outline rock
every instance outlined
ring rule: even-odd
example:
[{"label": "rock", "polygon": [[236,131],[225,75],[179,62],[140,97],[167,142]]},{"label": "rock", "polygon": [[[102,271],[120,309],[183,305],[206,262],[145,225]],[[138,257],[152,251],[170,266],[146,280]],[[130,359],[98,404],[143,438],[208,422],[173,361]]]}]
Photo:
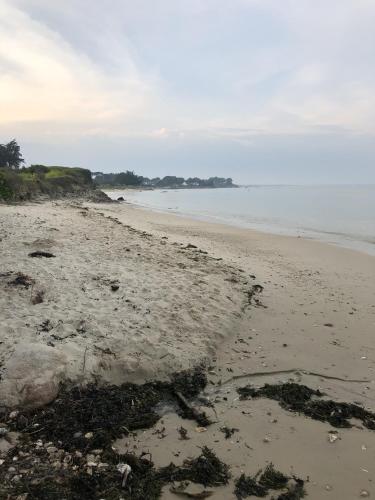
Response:
[{"label": "rock", "polygon": [[0,427],[0,438],[4,437],[8,434],[9,430],[5,427]]},{"label": "rock", "polygon": [[125,198],[121,196],[117,198],[117,201],[126,201],[123,199]]},{"label": "rock", "polygon": [[[2,379],[0,382],[0,399],[4,405],[9,407],[20,406],[30,408],[34,408],[48,404],[57,396],[59,384],[63,377],[67,360],[66,356],[52,347],[39,344],[26,343],[22,343],[14,347],[16,348],[3,367]],[[17,418],[18,413],[13,412],[9,415],[11,419]]]}]

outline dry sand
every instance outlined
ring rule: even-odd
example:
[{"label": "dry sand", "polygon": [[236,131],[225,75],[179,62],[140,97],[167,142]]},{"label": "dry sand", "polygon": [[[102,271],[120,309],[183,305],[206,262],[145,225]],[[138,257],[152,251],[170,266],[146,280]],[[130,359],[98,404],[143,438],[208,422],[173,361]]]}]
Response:
[{"label": "dry sand", "polygon": [[[156,465],[182,462],[183,458],[199,454],[199,446],[207,444],[215,450],[220,458],[231,465],[234,478],[241,473],[253,474],[271,460],[279,470],[310,479],[306,486],[309,498],[355,499],[365,490],[375,496],[375,432],[357,427],[339,430],[335,443],[327,441],[331,425],[287,412],[270,400],[239,401],[235,388],[250,383],[255,385],[292,379],[323,390],[334,400],[360,403],[375,411],[375,257],[305,239],[271,235],[146,211],[126,204],[107,205],[89,204],[46,203],[0,208],[0,319],[1,365],[0,398],[8,404],[32,404],[45,402],[55,394],[58,382],[67,377],[75,380],[134,381],[165,377],[171,372],[203,361],[210,365],[210,382],[205,395],[215,402],[216,422],[204,432],[197,432],[196,425],[167,412],[157,427],[162,433],[149,430],[117,443],[119,448],[151,452]],[[246,290],[254,283],[263,285],[262,306],[246,308]],[[19,271],[29,276],[36,282],[29,288],[8,285]],[[234,499],[232,482],[227,488],[215,489],[214,499]],[[35,249],[51,251],[56,258],[32,258],[27,255]],[[224,425],[240,429],[227,441],[220,429]],[[177,429],[183,424],[191,440],[180,441]],[[44,293],[42,304],[32,305],[32,298],[40,291]],[[177,498],[166,489],[163,499]],[[190,243],[209,254],[190,248],[183,250]]]}]

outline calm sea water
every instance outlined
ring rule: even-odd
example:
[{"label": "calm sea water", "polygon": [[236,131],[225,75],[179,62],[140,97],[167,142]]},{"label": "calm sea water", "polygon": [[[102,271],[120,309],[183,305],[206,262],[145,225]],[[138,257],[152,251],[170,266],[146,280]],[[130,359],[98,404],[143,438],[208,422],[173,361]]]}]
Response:
[{"label": "calm sea water", "polygon": [[296,235],[317,239],[359,250],[375,255],[375,185],[362,186],[257,186],[227,189],[128,191],[106,191],[113,199],[123,196],[128,202],[154,210],[184,215],[200,219],[212,221],[279,234]]}]

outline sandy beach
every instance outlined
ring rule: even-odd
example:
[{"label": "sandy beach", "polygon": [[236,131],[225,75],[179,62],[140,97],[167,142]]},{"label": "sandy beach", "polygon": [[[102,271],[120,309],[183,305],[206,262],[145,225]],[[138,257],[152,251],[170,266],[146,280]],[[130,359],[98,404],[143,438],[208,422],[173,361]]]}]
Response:
[{"label": "sandy beach", "polygon": [[[375,257],[303,238],[284,237],[148,211],[124,203],[114,204],[79,203],[75,201],[38,203],[0,207],[0,371],[0,397],[4,406],[32,406],[46,404],[56,396],[61,381],[115,383],[168,379],[169,374],[201,364],[208,369],[209,381],[201,406],[216,422],[204,429],[168,410],[155,427],[115,442],[117,449],[151,453],[156,466],[179,463],[207,444],[231,469],[232,477],[255,473],[271,462],[284,473],[304,478],[308,498],[351,499],[375,495],[375,432],[358,423],[350,429],[340,429],[281,408],[277,402],[268,399],[240,400],[236,388],[251,384],[257,387],[291,380],[322,391],[332,400],[358,404],[375,412]],[[215,499],[235,498],[232,479],[227,487],[211,488]],[[259,284],[264,290],[249,302],[249,291]],[[182,441],[177,429],[184,426],[190,439]],[[224,427],[236,429],[227,440],[220,429]],[[29,256],[37,251],[52,253],[52,258]],[[166,487],[162,498],[178,498]],[[207,397],[214,407],[206,408]]]}]

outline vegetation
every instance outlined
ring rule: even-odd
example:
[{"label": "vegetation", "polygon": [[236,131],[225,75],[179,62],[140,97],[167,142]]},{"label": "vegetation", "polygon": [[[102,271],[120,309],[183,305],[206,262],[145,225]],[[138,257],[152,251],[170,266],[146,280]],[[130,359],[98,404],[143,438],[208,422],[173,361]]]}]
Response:
[{"label": "vegetation", "polygon": [[0,200],[7,201],[19,201],[32,199],[38,196],[57,197],[64,196],[68,194],[78,194],[95,188],[91,178],[91,171],[84,169],[55,166],[49,167],[42,165],[33,165],[29,168],[13,169],[8,167],[0,169]]},{"label": "vegetation", "polygon": [[0,168],[19,169],[20,166],[24,161],[20,152],[20,147],[14,138],[13,140],[6,144],[0,144]]},{"label": "vegetation", "polygon": [[[93,191],[97,187],[122,187],[126,186],[141,187],[174,188],[207,188],[234,187],[233,183],[231,178],[210,177],[209,179],[201,179],[197,177],[185,179],[183,177],[171,176],[149,178],[140,176],[131,171],[116,173],[91,172],[87,169],[56,166],[49,166],[34,164],[27,168],[21,166],[24,161],[21,154],[20,147],[15,139],[6,144],[0,144],[0,201],[19,201],[31,199],[41,195],[52,197],[58,197],[70,194],[77,194],[89,190]],[[94,196],[98,201],[101,193],[102,201],[109,198],[97,189]]]},{"label": "vegetation", "polygon": [[201,179],[197,177],[185,179],[183,177],[171,176],[166,176],[162,178],[157,177],[152,179],[136,175],[133,171],[127,171],[125,172],[116,174],[114,173],[110,173],[94,172],[93,175],[96,184],[101,187],[106,186],[115,187],[130,186],[166,188],[209,188],[234,187],[233,182],[231,178],[211,177],[208,179]]}]

